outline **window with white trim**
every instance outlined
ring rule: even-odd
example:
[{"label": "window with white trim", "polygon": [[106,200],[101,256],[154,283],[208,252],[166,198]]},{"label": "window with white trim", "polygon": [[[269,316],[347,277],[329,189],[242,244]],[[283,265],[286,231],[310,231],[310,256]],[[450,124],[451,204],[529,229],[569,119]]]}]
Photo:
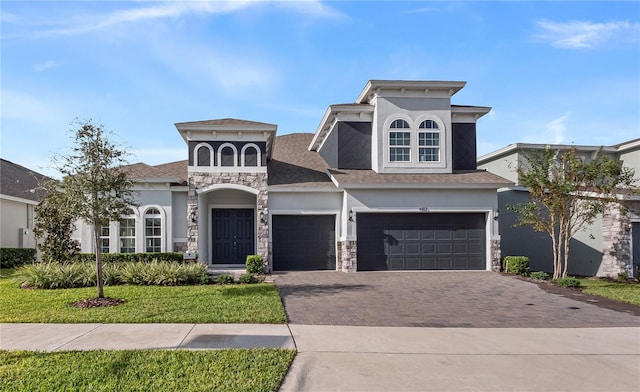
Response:
[{"label": "window with white trim", "polygon": [[211,158],[212,152],[209,146],[201,146],[197,149],[196,156],[197,166],[211,166]]},{"label": "window with white trim", "polygon": [[[389,162],[411,162],[411,136],[410,127],[406,120],[398,119],[392,122],[390,126],[389,137]],[[408,131],[398,131],[401,129],[405,129]]]},{"label": "window with white trim", "polygon": [[144,216],[145,228],[145,252],[161,252],[162,236],[162,221],[160,211],[155,208],[151,208],[146,211]]},{"label": "window with white trim", "polygon": [[134,213],[131,209],[129,212],[129,216],[125,216],[119,220],[119,233],[120,253],[135,253],[136,247],[136,222]]},{"label": "window with white trim", "polygon": [[99,239],[100,247],[102,253],[109,253],[110,249],[110,228],[107,224],[106,226],[101,226],[100,231],[100,235]]},{"label": "window with white trim", "polygon": [[[425,120],[419,125],[418,142],[418,158],[419,162],[440,162],[440,134],[438,124],[432,120]],[[421,131],[423,130],[430,130],[428,131]]]},{"label": "window with white trim", "polygon": [[257,148],[252,146],[249,146],[244,148],[244,166],[249,167],[255,167],[259,166],[258,161],[258,152]]},{"label": "window with white trim", "polygon": [[236,156],[236,151],[230,146],[225,146],[221,148],[221,150],[220,154],[221,154],[220,166],[235,166]]}]

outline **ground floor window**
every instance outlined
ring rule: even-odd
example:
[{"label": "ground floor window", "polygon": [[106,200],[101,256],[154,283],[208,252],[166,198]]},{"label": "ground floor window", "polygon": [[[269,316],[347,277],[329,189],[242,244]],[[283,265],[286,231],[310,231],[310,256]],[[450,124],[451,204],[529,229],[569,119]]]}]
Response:
[{"label": "ground floor window", "polygon": [[109,226],[102,226],[100,232],[100,236],[99,240],[101,252],[104,253],[109,253],[110,249],[110,230]]},{"label": "ground floor window", "polygon": [[135,218],[124,218],[120,220],[120,228],[119,232],[120,240],[120,253],[135,253],[136,248],[135,245],[135,230],[136,232]]},{"label": "ground floor window", "polygon": [[145,222],[145,252],[161,252],[162,235],[161,216],[160,211],[155,208],[150,208],[145,214],[144,220]]}]

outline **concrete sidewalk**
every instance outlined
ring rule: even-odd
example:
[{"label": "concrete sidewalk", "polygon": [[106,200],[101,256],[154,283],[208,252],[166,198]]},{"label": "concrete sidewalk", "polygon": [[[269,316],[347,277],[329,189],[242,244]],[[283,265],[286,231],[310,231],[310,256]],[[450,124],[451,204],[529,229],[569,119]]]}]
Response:
[{"label": "concrete sidewalk", "polygon": [[296,349],[287,324],[275,324],[0,324],[0,350],[36,350],[45,351],[90,350],[102,349],[109,350],[150,349],[210,349],[233,348],[279,348]]},{"label": "concrete sidewalk", "polygon": [[640,327],[604,328],[502,329],[368,327],[290,325],[299,352],[294,361],[280,391],[560,391],[640,391]]}]

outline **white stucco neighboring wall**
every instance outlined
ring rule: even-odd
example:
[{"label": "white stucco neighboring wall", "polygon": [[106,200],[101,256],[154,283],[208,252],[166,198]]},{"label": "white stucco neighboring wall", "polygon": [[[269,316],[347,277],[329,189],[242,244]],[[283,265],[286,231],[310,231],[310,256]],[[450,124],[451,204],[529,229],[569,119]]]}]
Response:
[{"label": "white stucco neighboring wall", "polygon": [[32,231],[34,225],[33,210],[37,203],[29,200],[10,197],[2,195],[0,198],[0,247],[5,248],[35,248],[36,243]]}]

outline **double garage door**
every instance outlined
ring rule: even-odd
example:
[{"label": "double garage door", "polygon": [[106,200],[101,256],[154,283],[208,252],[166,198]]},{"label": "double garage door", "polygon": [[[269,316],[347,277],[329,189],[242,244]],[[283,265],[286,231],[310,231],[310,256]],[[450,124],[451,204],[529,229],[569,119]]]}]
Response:
[{"label": "double garage door", "polygon": [[357,231],[358,245],[357,249],[358,271],[387,270],[482,270],[486,269],[485,232],[485,213],[468,213],[416,214],[396,213],[382,214],[358,213],[357,218]]},{"label": "double garage door", "polygon": [[[486,266],[486,219],[484,213],[443,213],[439,214],[391,213],[358,213],[356,217],[357,225],[357,263],[359,271],[390,270],[484,270]],[[273,215],[272,220],[273,269],[277,271],[296,270],[336,270],[336,239],[334,215]]]}]

